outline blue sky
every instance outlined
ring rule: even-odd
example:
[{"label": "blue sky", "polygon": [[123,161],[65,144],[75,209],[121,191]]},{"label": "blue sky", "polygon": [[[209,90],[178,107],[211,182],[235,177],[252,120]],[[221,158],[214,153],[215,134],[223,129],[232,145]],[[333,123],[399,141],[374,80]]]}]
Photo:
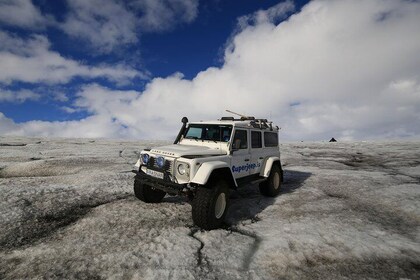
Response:
[{"label": "blue sky", "polygon": [[[108,52],[97,51],[88,41],[64,33],[55,23],[40,29],[33,29],[14,25],[6,20],[1,23],[1,30],[5,31],[20,37],[26,37],[32,34],[41,34],[47,37],[51,45],[50,50],[55,51],[64,57],[83,62],[88,65],[125,63],[142,72],[147,72],[147,77],[132,80],[129,84],[120,85],[110,82],[105,79],[82,79],[75,77],[65,84],[53,85],[46,85],[42,83],[23,83],[16,81],[4,86],[3,89],[17,91],[24,89],[32,90],[48,95],[34,101],[30,100],[20,103],[6,102],[0,103],[0,111],[18,123],[33,120],[56,121],[62,121],[86,118],[87,114],[85,111],[70,113],[62,110],[62,107],[70,106],[74,100],[73,95],[81,85],[94,82],[116,89],[133,89],[142,91],[149,80],[154,77],[165,77],[177,72],[182,73],[186,78],[191,79],[199,72],[211,66],[219,67],[223,62],[223,49],[226,42],[236,29],[238,18],[261,9],[267,9],[280,2],[271,0],[245,0],[240,2],[232,0],[226,1],[212,0],[208,1],[185,1],[197,4],[192,21],[170,23],[176,26],[157,30],[146,31],[143,35],[140,25],[136,31],[138,42],[123,44]],[[69,12],[69,4],[65,1],[47,1],[22,1],[30,3],[43,15],[47,15],[60,22],[65,22]],[[68,101],[58,100],[45,91],[54,92],[58,91],[66,95]],[[120,1],[122,6],[129,5],[130,1]],[[144,11],[140,9],[134,13],[138,16]],[[15,1],[3,1],[5,6]],[[297,9],[303,3],[295,2]],[[164,4],[172,1],[160,1]]]},{"label": "blue sky", "polygon": [[94,0],[88,1],[0,0],[0,73],[0,133],[7,135],[133,138],[169,138],[176,133],[180,117],[186,115],[193,119],[216,119],[228,108],[262,117],[270,117],[283,128],[283,138],[293,140],[323,140],[333,136],[340,139],[366,139],[417,138],[420,131],[414,124],[420,120],[419,44],[416,27],[420,26],[418,2],[396,1],[294,1],[246,0],[242,1],[156,0]]}]

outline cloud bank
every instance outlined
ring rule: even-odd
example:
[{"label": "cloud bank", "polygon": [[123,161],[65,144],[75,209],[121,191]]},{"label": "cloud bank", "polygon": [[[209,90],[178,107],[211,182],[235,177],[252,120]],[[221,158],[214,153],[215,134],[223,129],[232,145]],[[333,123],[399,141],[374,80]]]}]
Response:
[{"label": "cloud bank", "polygon": [[131,0],[127,1],[109,0],[92,0],[88,1],[82,0],[72,0],[68,2],[70,11],[64,22],[59,24],[60,28],[69,35],[85,40],[98,51],[105,53],[113,51],[120,46],[135,43],[139,40],[139,36],[143,33],[171,30],[177,25],[183,23],[188,23],[194,20],[198,12],[198,0]]},{"label": "cloud bank", "polygon": [[114,0],[66,0],[68,11],[63,20],[58,20],[51,15],[42,13],[39,8],[34,5],[31,0],[1,0],[0,5],[0,23],[16,27],[35,30],[41,30],[47,27],[53,27],[63,31],[68,35],[86,42],[98,52],[107,53],[113,52],[120,47],[138,42],[140,34],[171,30],[176,26],[183,23],[191,23],[198,15],[198,0],[130,0],[126,1]]},{"label": "cloud bank", "polygon": [[291,10],[290,2],[283,3],[265,11],[260,11],[239,20],[239,31],[230,39],[225,51],[223,65],[219,68],[209,68],[199,73],[192,80],[184,79],[180,72],[165,78],[155,78],[149,82],[143,92],[113,90],[97,84],[85,85],[78,93],[73,109],[88,111],[92,116],[79,121],[61,122],[30,122],[18,124],[2,115],[0,123],[8,123],[2,134],[61,136],[134,138],[169,138],[175,136],[182,116],[188,116],[192,120],[214,119],[224,115],[224,108],[258,117],[271,118],[282,128],[281,137],[288,140],[325,140],[333,136],[340,139],[419,137],[420,133],[420,46],[418,31],[420,24],[420,3],[408,1],[378,1],[312,1],[286,20],[277,25],[275,20]]},{"label": "cloud bank", "polygon": [[2,0],[0,3],[0,22],[4,23],[8,25],[26,28],[37,29],[45,27],[48,21],[46,17],[42,15],[39,9],[33,5],[33,3],[29,0]]},{"label": "cloud bank", "polygon": [[36,100],[40,99],[41,95],[37,93],[35,93],[29,90],[22,90],[16,91],[6,90],[2,90],[0,87],[0,102],[12,102],[21,103],[27,100]]},{"label": "cloud bank", "polygon": [[63,57],[57,52],[50,50],[50,43],[47,37],[40,35],[33,35],[25,39],[19,38],[8,33],[0,30],[0,83],[7,84],[14,82],[40,83],[41,82],[51,84],[68,83],[73,77],[91,78],[104,78],[114,82],[124,83],[136,77],[140,77],[144,78],[146,74],[125,65],[115,65],[89,66],[75,60]]}]

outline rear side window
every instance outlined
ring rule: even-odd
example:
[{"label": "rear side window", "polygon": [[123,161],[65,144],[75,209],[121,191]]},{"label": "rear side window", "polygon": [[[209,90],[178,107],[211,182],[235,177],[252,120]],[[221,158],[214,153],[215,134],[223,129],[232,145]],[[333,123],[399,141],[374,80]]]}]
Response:
[{"label": "rear side window", "polygon": [[251,131],[251,147],[254,148],[262,148],[262,133],[259,131]]},{"label": "rear side window", "polygon": [[246,149],[248,148],[247,141],[247,131],[245,130],[236,130],[235,133],[232,145],[233,150],[234,149]]},{"label": "rear side window", "polygon": [[264,132],[264,143],[265,147],[274,147],[278,146],[278,134],[273,132]]}]

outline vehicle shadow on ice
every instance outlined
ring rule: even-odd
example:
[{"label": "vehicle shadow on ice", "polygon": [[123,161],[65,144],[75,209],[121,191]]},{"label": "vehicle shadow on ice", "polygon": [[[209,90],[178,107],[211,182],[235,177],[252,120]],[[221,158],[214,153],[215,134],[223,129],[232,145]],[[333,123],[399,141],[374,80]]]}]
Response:
[{"label": "vehicle shadow on ice", "polygon": [[[276,197],[267,197],[262,195],[259,190],[259,185],[254,183],[246,185],[231,193],[230,207],[225,220],[227,224],[232,225],[238,224],[245,220],[251,220],[251,222],[255,222],[259,221],[258,214],[271,205],[276,201]],[[284,170],[284,181],[282,184],[279,196],[286,195],[295,191],[300,188],[303,184],[313,173],[290,170]]]}]

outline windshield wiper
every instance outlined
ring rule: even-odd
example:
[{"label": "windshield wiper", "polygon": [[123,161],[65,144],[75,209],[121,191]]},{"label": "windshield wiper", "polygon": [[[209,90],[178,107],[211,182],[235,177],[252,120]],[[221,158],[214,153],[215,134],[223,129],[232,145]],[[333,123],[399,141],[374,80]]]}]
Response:
[{"label": "windshield wiper", "polygon": [[213,139],[202,139],[202,141],[215,141],[213,142],[217,143],[217,141]]},{"label": "windshield wiper", "polygon": [[197,141],[198,141],[198,137],[194,136],[186,136],[185,139],[193,139]]}]

